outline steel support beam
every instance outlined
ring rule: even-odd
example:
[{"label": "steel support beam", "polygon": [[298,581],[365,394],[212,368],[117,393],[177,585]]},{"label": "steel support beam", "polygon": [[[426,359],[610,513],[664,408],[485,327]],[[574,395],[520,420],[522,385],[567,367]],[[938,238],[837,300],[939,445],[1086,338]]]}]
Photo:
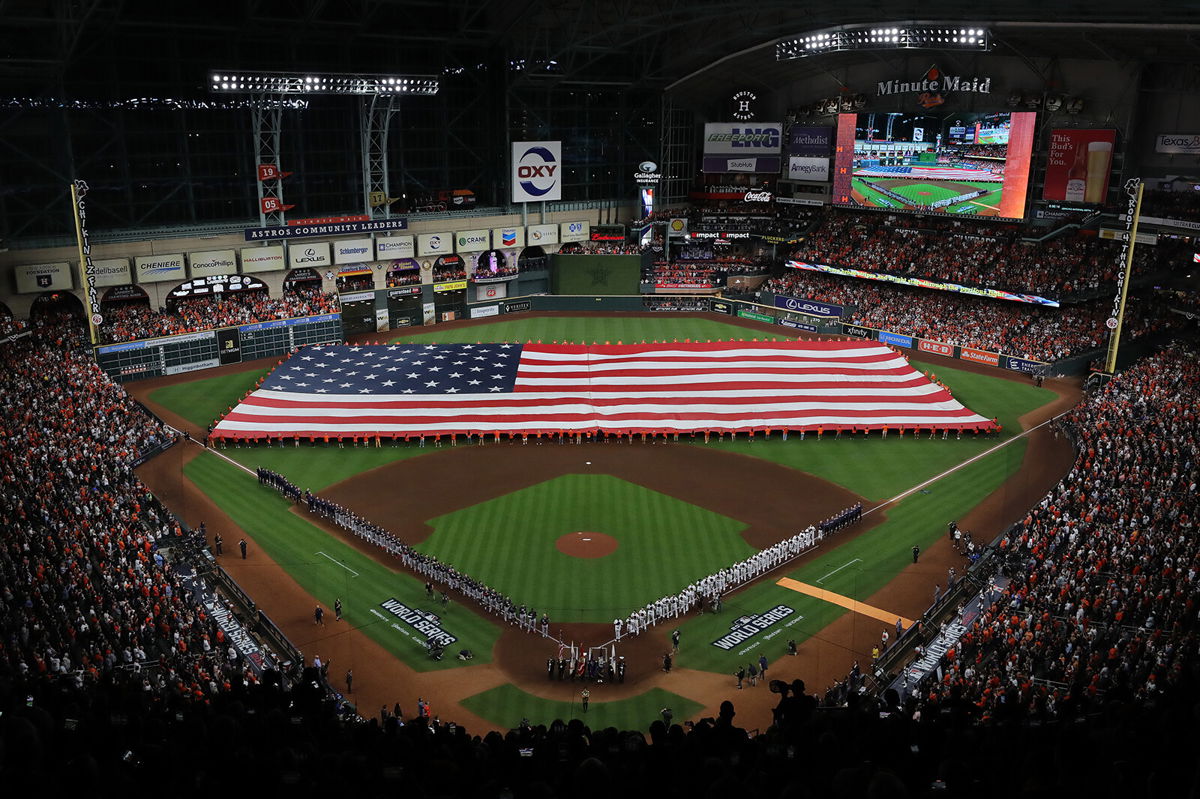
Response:
[{"label": "steel support beam", "polygon": [[252,166],[251,173],[256,180],[259,205],[260,227],[285,225],[286,221],[283,203],[282,177],[259,179],[258,166],[268,164],[275,166],[277,175],[281,175],[280,148],[282,109],[277,97],[270,95],[255,96],[252,108],[255,162]]},{"label": "steel support beam", "polygon": [[[388,155],[388,141],[392,116],[398,112],[397,97],[374,95],[360,98],[360,126],[364,214],[373,219],[389,219],[391,215],[391,202]],[[384,201],[372,203],[381,196]]]}]

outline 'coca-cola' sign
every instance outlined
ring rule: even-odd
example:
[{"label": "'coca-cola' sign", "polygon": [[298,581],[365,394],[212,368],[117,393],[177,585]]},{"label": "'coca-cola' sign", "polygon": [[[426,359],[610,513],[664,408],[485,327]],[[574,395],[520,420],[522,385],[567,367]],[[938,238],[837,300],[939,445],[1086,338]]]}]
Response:
[{"label": "'coca-cola' sign", "polygon": [[757,191],[751,190],[746,192],[742,198],[744,202],[771,202],[773,198],[772,192],[766,191]]}]

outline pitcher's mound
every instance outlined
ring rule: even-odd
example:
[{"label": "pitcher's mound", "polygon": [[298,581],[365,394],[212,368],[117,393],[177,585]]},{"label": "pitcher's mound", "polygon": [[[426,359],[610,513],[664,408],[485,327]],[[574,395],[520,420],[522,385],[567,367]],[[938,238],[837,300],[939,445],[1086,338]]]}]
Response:
[{"label": "pitcher's mound", "polygon": [[580,558],[599,558],[610,554],[618,548],[618,541],[614,538],[603,533],[584,531],[578,531],[559,537],[556,542],[557,549],[567,555]]}]

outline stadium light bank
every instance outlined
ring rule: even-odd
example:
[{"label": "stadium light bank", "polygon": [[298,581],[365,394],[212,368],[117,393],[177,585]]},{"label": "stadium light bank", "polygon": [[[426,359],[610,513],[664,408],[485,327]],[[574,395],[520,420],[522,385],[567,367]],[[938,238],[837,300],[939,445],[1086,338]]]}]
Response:
[{"label": "stadium light bank", "polygon": [[926,25],[890,25],[842,26],[837,28],[811,32],[779,40],[775,45],[777,61],[792,60],[825,53],[860,50],[929,49],[986,52],[992,48],[991,33],[985,28],[930,24]]},{"label": "stadium light bank", "polygon": [[431,75],[413,75],[313,73],[261,72],[238,70],[212,70],[210,76],[210,90],[215,93],[231,93],[277,95],[384,95],[436,95],[440,87],[439,77]]}]

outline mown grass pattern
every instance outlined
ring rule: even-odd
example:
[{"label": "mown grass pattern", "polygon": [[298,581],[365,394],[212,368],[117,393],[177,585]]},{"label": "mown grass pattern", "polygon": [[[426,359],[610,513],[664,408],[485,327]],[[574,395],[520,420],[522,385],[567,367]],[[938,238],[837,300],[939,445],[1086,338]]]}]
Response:
[{"label": "mown grass pattern", "polygon": [[[427,521],[435,531],[418,549],[434,555],[556,621],[609,622],[726,565],[749,556],[754,551],[739,534],[746,524],[608,475],[571,474],[563,476]],[[604,533],[618,540],[618,548],[606,557],[586,559],[566,555],[556,548],[558,538],[579,531]]]}]

